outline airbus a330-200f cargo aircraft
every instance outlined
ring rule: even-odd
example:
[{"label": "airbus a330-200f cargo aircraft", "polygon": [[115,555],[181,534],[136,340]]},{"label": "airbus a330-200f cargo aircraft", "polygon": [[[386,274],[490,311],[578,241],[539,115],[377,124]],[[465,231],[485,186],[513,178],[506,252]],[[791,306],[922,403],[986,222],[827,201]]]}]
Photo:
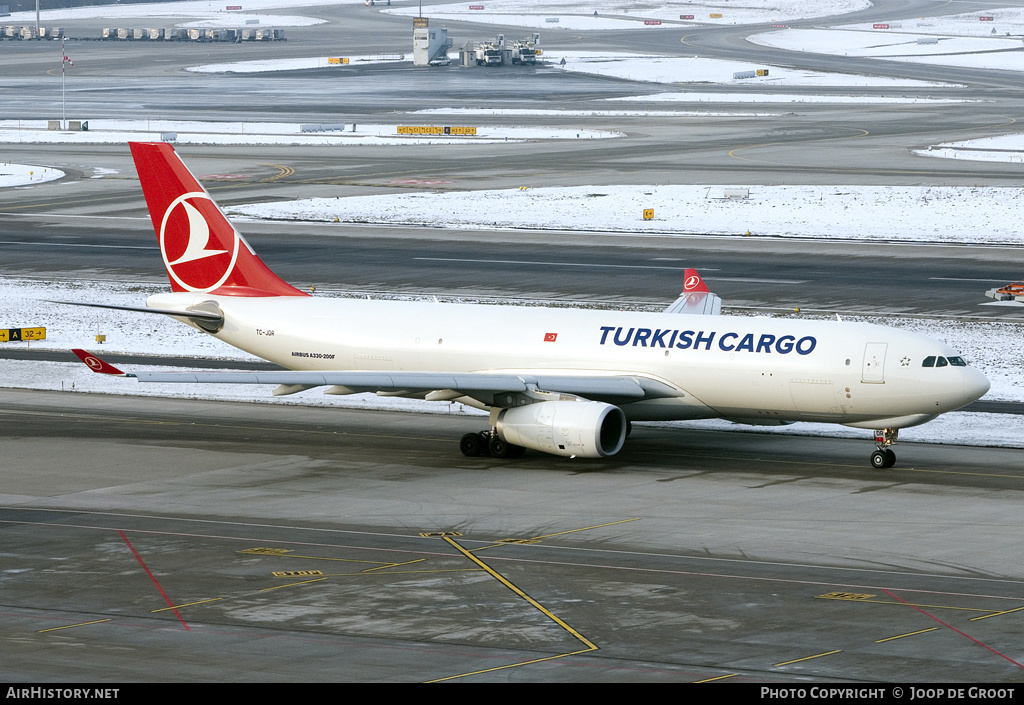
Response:
[{"label": "airbus a330-200f cargo aircraft", "polygon": [[872,466],[891,467],[896,459],[890,447],[901,428],[917,425],[976,400],[990,388],[987,378],[947,345],[916,333],[864,324],[719,315],[720,299],[709,291],[695,270],[686,270],[683,294],[662,313],[646,313],[313,297],[283,282],[260,260],[167,143],[130,144],[173,292],[151,296],[138,310],[169,315],[241,349],[289,369],[277,372],[239,373],[193,372],[139,372],[126,374],[84,351],[76,351],[95,371],[155,382],[277,384],[274,394],[287,394],[325,386],[327,394],[375,393],[439,401],[458,401],[490,412],[489,429],[461,437],[463,454],[511,457],[529,449],[562,456],[595,458],[614,455],[621,449],[633,421],[723,418],[742,423],[775,425],[795,421],[829,422],[876,431]]}]

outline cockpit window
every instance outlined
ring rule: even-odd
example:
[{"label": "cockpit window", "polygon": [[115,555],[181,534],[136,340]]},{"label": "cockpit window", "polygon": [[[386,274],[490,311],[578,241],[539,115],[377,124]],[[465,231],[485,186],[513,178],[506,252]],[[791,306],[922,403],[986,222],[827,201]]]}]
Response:
[{"label": "cockpit window", "polygon": [[948,358],[940,356],[930,356],[923,358],[922,367],[944,367],[949,366],[966,367],[967,365],[966,361],[961,356],[951,356]]}]

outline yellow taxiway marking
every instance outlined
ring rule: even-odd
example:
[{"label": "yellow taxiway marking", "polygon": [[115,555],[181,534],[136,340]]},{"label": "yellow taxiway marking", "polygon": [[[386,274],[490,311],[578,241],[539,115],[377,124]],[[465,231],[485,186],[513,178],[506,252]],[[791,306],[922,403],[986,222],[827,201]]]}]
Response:
[{"label": "yellow taxiway marking", "polygon": [[[774,163],[767,161],[738,156],[737,152],[758,148],[791,144],[786,142],[773,142],[771,143],[765,143],[741,146],[734,149],[728,152],[728,156],[740,160],[770,164]],[[858,128],[849,128],[855,131],[855,134],[842,135],[813,140],[808,140],[815,142],[825,142],[859,138],[869,136],[869,131]]]},{"label": "yellow taxiway marking", "polygon": [[876,643],[882,643],[915,635],[936,631],[940,628],[934,626],[933,628],[925,629],[917,631],[890,637],[874,641]]},{"label": "yellow taxiway marking", "polygon": [[833,651],[825,652],[823,653],[806,657],[785,662],[774,664],[776,666],[782,666],[800,662],[817,658],[838,653],[841,653],[842,650],[835,650]]},{"label": "yellow taxiway marking", "polygon": [[503,545],[512,544],[531,544],[540,542],[543,539],[577,532],[590,530],[639,520],[639,518],[632,518],[623,520],[597,525],[563,531],[545,535],[536,536],[524,539],[502,539],[491,545],[482,547],[475,549],[471,549],[475,552]]},{"label": "yellow taxiway marking", "polygon": [[504,585],[522,598],[546,616],[587,646],[589,651],[599,648],[586,638],[508,580],[498,573],[451,538],[444,536],[444,540]]},{"label": "yellow taxiway marking", "polygon": [[816,599],[824,599],[862,603],[881,604],[885,605],[906,606],[924,608],[984,612],[991,613],[992,609],[972,608],[936,605],[880,600],[874,600],[862,598],[840,597],[833,597],[826,595],[819,595]]},{"label": "yellow taxiway marking", "polygon": [[342,562],[372,564],[381,567],[386,567],[394,565],[402,565],[387,562],[338,558],[311,556],[280,552],[266,553],[264,548],[257,552],[252,549],[247,549],[237,552],[271,557],[286,558],[299,558],[303,559]]},{"label": "yellow taxiway marking", "polygon": [[185,604],[168,607],[152,610],[151,609],[151,613],[155,613],[164,611],[173,610],[184,607],[207,603],[224,599],[224,598],[219,597],[217,598],[212,598],[208,599]]},{"label": "yellow taxiway marking", "polygon": [[533,537],[529,540],[539,540],[556,536],[595,529],[639,520],[639,518],[632,518],[623,520],[597,525],[575,529],[544,535]]},{"label": "yellow taxiway marking", "polygon": [[294,168],[284,165],[267,163],[263,165],[273,167],[279,170],[279,173],[273,176],[260,180],[264,182],[272,182],[292,175],[296,172]]},{"label": "yellow taxiway marking", "polygon": [[434,683],[481,674],[522,666],[549,661],[592,651],[598,647],[594,647],[594,649],[585,649],[573,652],[521,662],[501,666],[472,672],[425,681],[427,683]]},{"label": "yellow taxiway marking", "polygon": [[599,648],[569,625],[552,613],[546,608],[507,579],[491,568],[467,549],[463,547],[449,536],[442,536],[443,540],[447,542],[463,555],[489,574],[562,628],[584,644],[587,648],[575,651],[523,662],[519,662],[482,670],[434,679],[426,682],[439,682],[543,662],[594,651]]},{"label": "yellow taxiway marking", "polygon": [[328,579],[325,577],[315,579],[293,583],[262,589],[259,591],[262,592],[271,591],[288,587],[296,586],[316,582],[322,581]]},{"label": "yellow taxiway marking", "polygon": [[[327,574],[319,573],[317,577],[349,577],[368,576],[373,577],[379,575],[421,574],[434,573],[463,572],[480,572],[479,568],[459,568],[457,569],[432,569],[378,572],[371,573],[374,569],[352,573],[331,573]],[[291,583],[297,585],[303,583]]]},{"label": "yellow taxiway marking", "polygon": [[[437,569],[417,570],[399,571],[376,573],[377,575],[417,574],[436,573],[461,572],[479,572],[479,569],[475,568],[464,568],[460,569]],[[365,575],[370,571],[364,571],[364,572],[352,574],[347,575]]]},{"label": "yellow taxiway marking", "polygon": [[[362,571],[363,574],[372,572],[401,566],[424,561],[427,559],[416,559],[401,563],[394,563],[382,565]],[[401,571],[404,572],[424,572],[422,571]]]},{"label": "yellow taxiway marking", "polygon": [[693,683],[707,683],[734,677],[738,676],[740,674],[733,673],[715,677],[696,681]]},{"label": "yellow taxiway marking", "polygon": [[40,630],[36,633],[41,633],[48,632],[70,628],[89,625],[94,624],[102,623],[112,621],[112,619],[104,619],[89,622],[81,623],[59,627]]},{"label": "yellow taxiway marking", "polygon": [[1019,607],[1014,609],[1002,611],[995,612],[991,614],[986,615],[973,618],[968,621],[976,621],[992,617],[999,616],[1016,612],[1024,610],[1024,607]]}]

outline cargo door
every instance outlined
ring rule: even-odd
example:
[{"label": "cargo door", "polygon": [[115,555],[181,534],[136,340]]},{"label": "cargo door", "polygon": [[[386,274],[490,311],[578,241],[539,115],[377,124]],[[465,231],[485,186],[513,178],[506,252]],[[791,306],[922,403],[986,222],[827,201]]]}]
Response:
[{"label": "cargo door", "polygon": [[790,381],[790,391],[795,408],[803,417],[812,416],[824,418],[830,418],[840,412],[836,402],[836,396],[832,382],[827,380],[805,379],[806,380],[794,379]]},{"label": "cargo door", "polygon": [[887,343],[866,343],[862,372],[862,383],[884,383],[884,366],[887,347]]}]

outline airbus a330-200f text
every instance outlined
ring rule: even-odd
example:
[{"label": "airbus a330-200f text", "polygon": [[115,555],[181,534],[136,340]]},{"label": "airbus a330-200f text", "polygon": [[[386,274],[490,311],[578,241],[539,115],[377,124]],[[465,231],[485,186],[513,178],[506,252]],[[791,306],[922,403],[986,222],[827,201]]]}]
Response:
[{"label": "airbus a330-200f text", "polygon": [[561,456],[595,458],[619,453],[633,421],[724,418],[741,423],[774,425],[798,421],[827,422],[875,431],[871,464],[880,468],[893,466],[899,429],[920,424],[979,399],[990,387],[987,378],[944,343],[907,331],[860,323],[720,315],[720,299],[708,290],[696,270],[686,270],[683,294],[663,312],[655,313],[313,297],[282,281],[262,262],[167,143],[131,143],[132,152],[173,291],[152,296],[136,310],[169,315],[241,349],[288,368],[277,372],[138,372],[126,374],[84,351],[76,351],[95,371],[153,382],[275,384],[275,396],[326,386],[325,394],[377,393],[438,401],[457,401],[490,412],[488,429],[461,437],[463,454],[511,457],[529,449]]}]

